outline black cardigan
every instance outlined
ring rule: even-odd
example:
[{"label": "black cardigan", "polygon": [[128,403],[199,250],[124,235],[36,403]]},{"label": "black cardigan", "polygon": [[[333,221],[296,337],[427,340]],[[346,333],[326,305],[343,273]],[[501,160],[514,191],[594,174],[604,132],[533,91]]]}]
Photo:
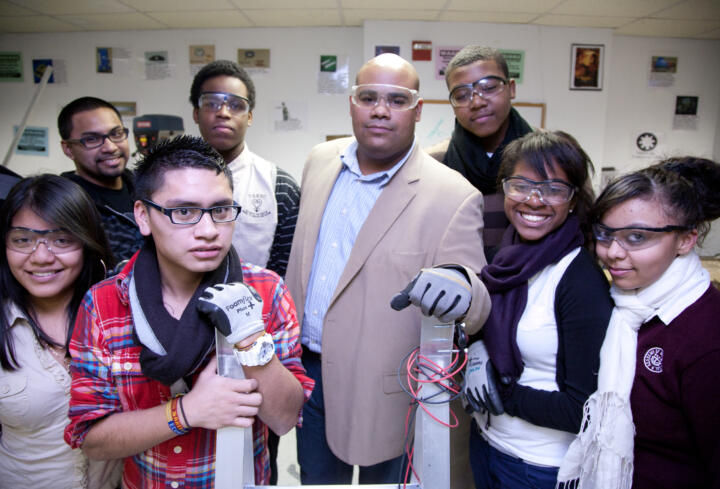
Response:
[{"label": "black cardigan", "polygon": [[515,384],[504,402],[506,413],[526,420],[534,425],[575,433],[579,431],[585,400],[596,390],[600,351],[613,307],[609,292],[609,285],[602,271],[588,251],[583,247],[567,269],[557,286],[554,303],[558,335],[558,349],[556,363],[556,380],[560,391],[546,391]]}]

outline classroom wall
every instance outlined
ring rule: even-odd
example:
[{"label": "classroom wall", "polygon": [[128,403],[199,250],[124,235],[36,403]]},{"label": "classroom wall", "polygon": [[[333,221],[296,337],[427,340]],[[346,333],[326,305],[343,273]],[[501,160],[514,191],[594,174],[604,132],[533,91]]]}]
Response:
[{"label": "classroom wall", "polygon": [[[4,153],[12,138],[12,126],[19,123],[33,95],[31,64],[33,58],[58,58],[66,61],[68,83],[48,85],[28,125],[49,127],[49,157],[14,155],[9,168],[25,175],[42,171],[58,172],[74,168],[71,162],[62,154],[55,120],[62,105],[81,95],[94,95],[110,100],[137,101],[137,114],[163,113],[183,116],[186,133],[198,135],[188,98],[191,79],[188,57],[189,44],[215,44],[217,58],[236,59],[236,49],[271,48],[271,69],[266,73],[252,74],[257,86],[257,105],[247,139],[251,149],[282,166],[299,179],[308,150],[328,135],[351,133],[347,95],[320,95],[317,90],[320,53],[349,57],[350,85],[362,63],[374,55],[376,45],[398,45],[402,56],[410,58],[412,40],[432,40],[434,50],[437,46],[460,46],[472,43],[525,51],[524,82],[518,85],[516,101],[545,103],[547,107],[546,128],[565,130],[575,135],[596,164],[595,187],[600,188],[600,168],[613,166],[619,173],[642,167],[663,156],[687,153],[720,159],[720,63],[720,41],[614,36],[611,29],[573,28],[511,24],[369,21],[361,28],[274,28],[33,34],[8,34],[0,36],[0,51],[23,51],[25,82],[0,84],[0,99],[4,111],[0,121],[0,147]],[[605,45],[603,91],[569,91],[570,50],[573,43]],[[95,74],[95,47],[108,46],[129,49],[133,57],[124,75]],[[655,88],[647,86],[651,55],[678,56],[678,70],[673,87]],[[168,50],[174,73],[170,80],[145,81],[142,61],[143,51]],[[700,98],[696,130],[672,129],[676,95],[695,95]],[[445,82],[434,78],[435,52],[431,62],[414,62],[421,79],[421,94],[427,99],[447,99]],[[290,132],[274,131],[280,101],[291,101],[300,111],[304,129]],[[450,106],[428,105],[418,129],[419,143],[425,146],[431,125],[442,116],[452,122]],[[641,156],[633,144],[640,130],[658,133],[661,144],[651,156]],[[720,230],[713,230],[702,253],[720,254]]]},{"label": "classroom wall", "polygon": [[[0,120],[0,148],[4,154],[12,139],[12,127],[20,122],[31,99],[36,86],[32,80],[31,66],[33,58],[60,58],[66,61],[68,83],[48,85],[33,113],[28,126],[49,126],[49,157],[14,155],[8,167],[23,175],[45,171],[56,172],[73,169],[73,163],[62,153],[56,123],[57,115],[64,104],[80,96],[91,95],[114,101],[137,101],[137,115],[159,113],[177,115],[184,119],[185,134],[199,135],[188,99],[192,80],[188,58],[188,46],[192,44],[215,44],[216,59],[237,59],[237,49],[271,48],[271,69],[266,73],[253,73],[257,94],[253,125],[248,129],[247,142],[251,149],[286,169],[299,180],[306,157],[313,145],[325,140],[327,134],[350,134],[351,130],[347,95],[325,95],[316,93],[320,54],[336,54],[350,57],[350,72],[354,75],[362,63],[362,28],[250,28],[232,29],[33,34],[0,35],[0,51],[22,51],[25,68],[23,83],[0,83],[0,92],[3,114]],[[129,49],[133,57],[128,67],[116,65],[117,75],[95,73],[95,49],[99,46]],[[163,80],[144,80],[143,52],[167,49],[174,73],[172,78]],[[276,132],[274,126],[281,101],[292,102],[291,107],[300,107],[299,115],[304,114],[302,131]],[[131,117],[124,121],[131,128]]]}]

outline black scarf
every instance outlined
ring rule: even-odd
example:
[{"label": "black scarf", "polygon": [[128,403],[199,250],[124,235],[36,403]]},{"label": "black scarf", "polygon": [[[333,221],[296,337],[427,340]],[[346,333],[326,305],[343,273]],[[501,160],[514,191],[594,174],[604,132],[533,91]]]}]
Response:
[{"label": "black scarf", "polygon": [[493,156],[489,158],[478,137],[462,127],[456,119],[455,126],[447,151],[443,161],[447,166],[460,172],[468,181],[485,195],[497,193],[497,177],[504,147],[510,142],[521,137],[526,134],[532,132],[532,128],[520,115],[515,109],[511,108],[509,116],[509,125],[504,138],[499,147],[494,151]]},{"label": "black scarf", "polygon": [[519,378],[523,369],[523,364],[517,343],[517,325],[527,305],[528,279],[549,265],[557,262],[572,250],[583,244],[584,240],[577,217],[570,215],[564,224],[540,240],[531,242],[521,242],[514,226],[509,226],[504,235],[500,249],[491,263],[481,270],[481,278],[490,294],[492,309],[483,329],[483,338],[489,354],[504,384],[510,384]]},{"label": "black scarf", "polygon": [[146,243],[141,250],[136,260],[133,270],[138,299],[143,312],[152,330],[167,354],[160,356],[141,343],[138,337],[134,333],[135,340],[142,346],[140,361],[142,371],[146,376],[169,386],[178,380],[192,374],[203,362],[214,347],[215,329],[196,308],[198,298],[207,286],[219,283],[242,282],[241,262],[232,246],[228,254],[217,269],[207,273],[183,312],[179,320],[169,314],[163,304],[157,256],[154,245]]}]

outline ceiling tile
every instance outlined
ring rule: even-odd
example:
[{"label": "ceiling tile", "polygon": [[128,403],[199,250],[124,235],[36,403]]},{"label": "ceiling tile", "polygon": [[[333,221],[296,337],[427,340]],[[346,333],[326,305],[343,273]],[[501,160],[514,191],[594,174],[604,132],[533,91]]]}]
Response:
[{"label": "ceiling tile", "polygon": [[195,0],[122,0],[125,4],[143,12],[163,12],[194,11],[233,10],[235,7],[231,4],[229,0],[202,0],[202,3]]},{"label": "ceiling tile", "polygon": [[436,20],[440,11],[431,10],[427,10],[371,9],[343,9],[343,14],[346,26],[355,26],[362,25],[363,21],[368,20],[399,20],[428,21]]},{"label": "ceiling tile", "polygon": [[293,26],[297,27],[316,26],[341,26],[340,15],[337,10],[319,9],[294,9],[272,10],[261,9],[255,10],[247,9],[242,12],[249,17],[255,27],[278,27]]},{"label": "ceiling tile", "polygon": [[57,18],[71,23],[79,27],[83,30],[137,30],[160,29],[167,28],[163,24],[141,13],[127,13],[123,14],[95,14],[58,16]]},{"label": "ceiling tile", "polygon": [[699,20],[720,20],[720,1],[716,0],[689,0],[682,3],[653,14],[652,18]]},{"label": "ceiling tile", "polygon": [[[401,10],[406,9],[409,15],[413,10],[440,10],[444,8],[446,0],[341,0],[342,9],[376,9]],[[411,20],[409,17],[407,20]]]},{"label": "ceiling tile", "polygon": [[0,32],[5,33],[29,33],[52,32],[68,32],[82,30],[77,27],[69,23],[63,22],[47,16],[29,16],[25,17],[0,17]]},{"label": "ceiling tile", "polygon": [[447,7],[448,10],[455,10],[476,11],[481,9],[486,12],[491,12],[506,13],[510,12],[535,13],[543,13],[556,6],[564,0],[484,0],[480,2],[477,0],[450,0]]},{"label": "ceiling tile", "polygon": [[563,15],[551,14],[547,14],[541,16],[532,22],[533,24],[553,26],[581,27],[602,28],[616,28],[636,20],[630,17],[585,16]]},{"label": "ceiling tile", "polygon": [[23,6],[43,13],[49,15],[81,14],[104,13],[113,13],[134,12],[132,8],[125,5],[116,0],[23,0]]},{"label": "ceiling tile", "polygon": [[33,11],[23,8],[13,3],[9,2],[5,0],[0,0],[0,16],[26,15],[31,15],[37,13]]},{"label": "ceiling tile", "polygon": [[697,38],[708,39],[719,39],[720,41],[720,27],[719,29],[715,29],[698,35]]},{"label": "ceiling tile", "polygon": [[656,19],[642,19],[619,28],[614,31],[615,34],[626,35],[646,36],[669,37],[685,37],[692,38],[699,35],[720,27],[720,21],[700,21],[678,20]]},{"label": "ceiling tile", "polygon": [[318,9],[323,8],[328,9],[336,9],[338,6],[337,0],[264,0],[260,2],[257,0],[230,0],[232,4],[238,8],[245,9],[294,9],[303,8]]},{"label": "ceiling tile", "polygon": [[188,12],[152,12],[145,14],[170,28],[219,28],[248,27],[252,25],[246,16],[235,10],[231,11],[223,10],[218,11]]},{"label": "ceiling tile", "polygon": [[554,14],[560,14],[586,16],[606,16],[629,17],[638,17],[647,16],[675,4],[679,0],[566,0],[550,12]]},{"label": "ceiling tile", "polygon": [[476,22],[499,23],[529,23],[538,16],[534,13],[511,13],[489,12],[463,11],[444,11],[439,14],[438,21],[463,22]]}]

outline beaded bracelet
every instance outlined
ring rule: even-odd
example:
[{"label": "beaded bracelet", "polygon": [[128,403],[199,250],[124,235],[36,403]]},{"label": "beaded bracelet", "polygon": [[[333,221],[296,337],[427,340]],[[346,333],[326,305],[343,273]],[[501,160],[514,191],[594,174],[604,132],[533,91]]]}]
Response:
[{"label": "beaded bracelet", "polygon": [[169,428],[177,435],[183,435],[189,432],[190,428],[185,427],[181,422],[177,408],[178,406],[178,401],[180,396],[176,396],[166,404],[166,417]]}]

